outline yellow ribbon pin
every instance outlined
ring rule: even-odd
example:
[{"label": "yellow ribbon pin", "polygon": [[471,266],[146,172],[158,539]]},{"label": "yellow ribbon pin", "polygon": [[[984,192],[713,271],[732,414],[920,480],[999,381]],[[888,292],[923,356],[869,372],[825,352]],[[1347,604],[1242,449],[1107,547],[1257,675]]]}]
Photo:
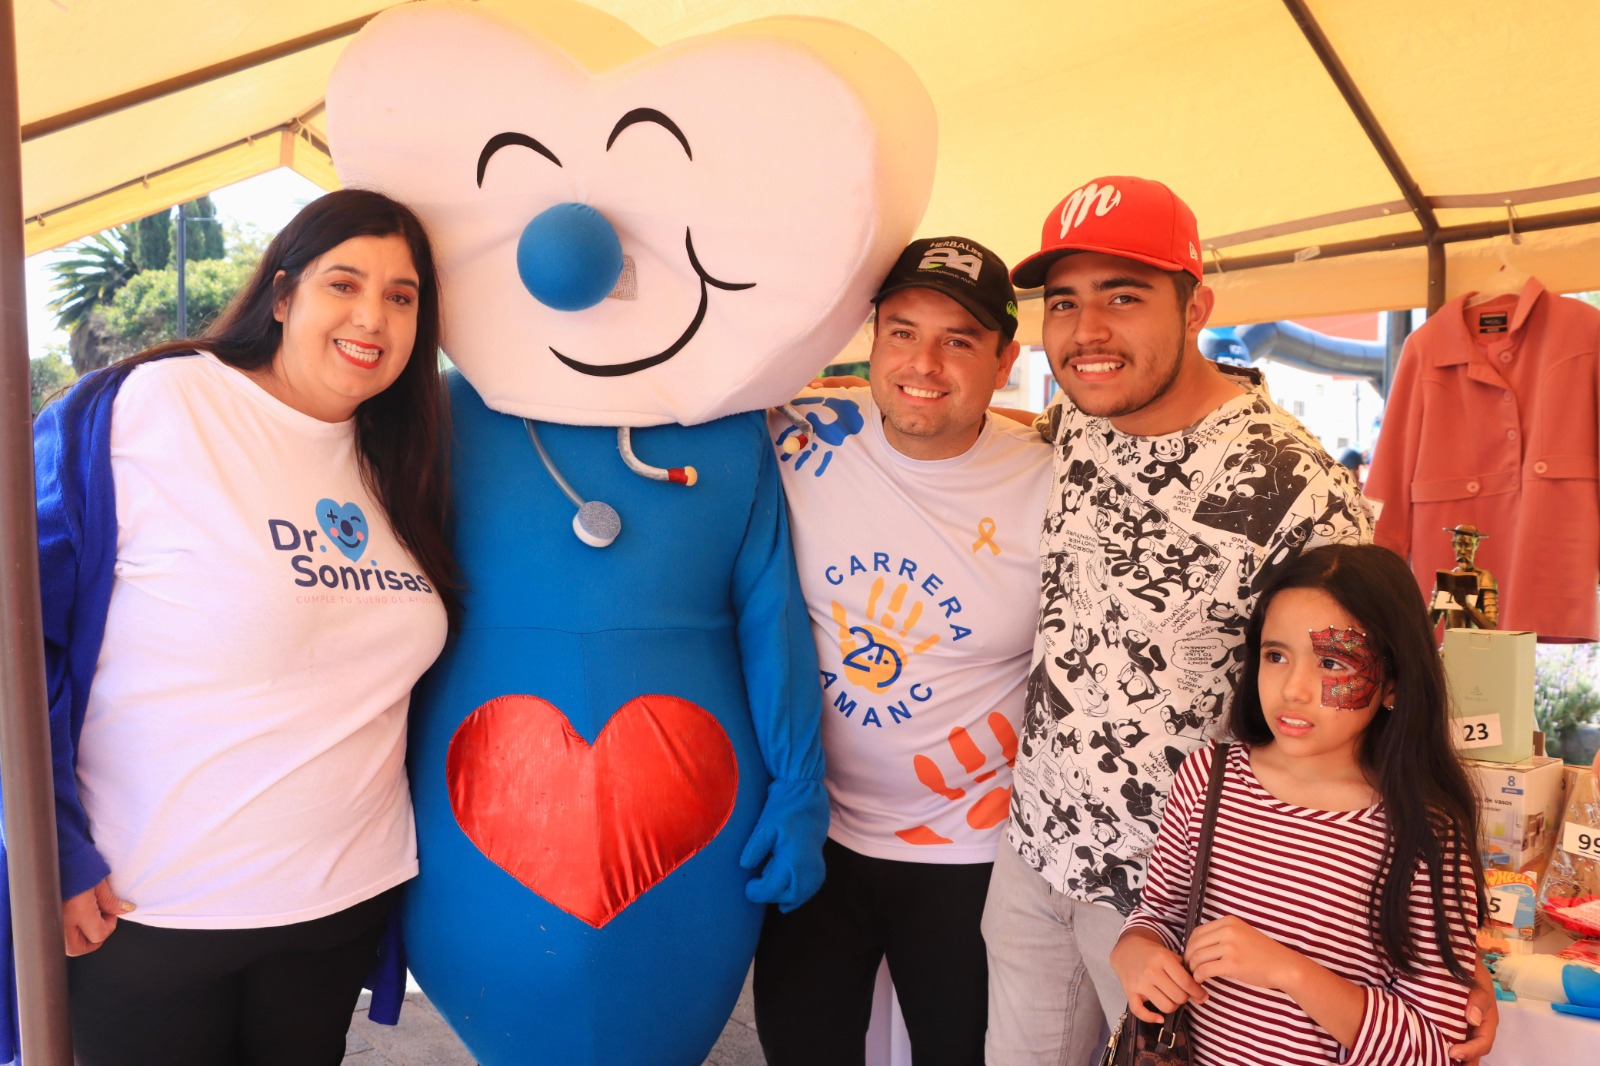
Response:
[{"label": "yellow ribbon pin", "polygon": [[997,528],[995,521],[988,516],[980,520],[978,528],[979,539],[973,543],[972,548],[974,554],[982,548],[987,547],[995,557],[1001,554],[1001,548],[992,540]]}]

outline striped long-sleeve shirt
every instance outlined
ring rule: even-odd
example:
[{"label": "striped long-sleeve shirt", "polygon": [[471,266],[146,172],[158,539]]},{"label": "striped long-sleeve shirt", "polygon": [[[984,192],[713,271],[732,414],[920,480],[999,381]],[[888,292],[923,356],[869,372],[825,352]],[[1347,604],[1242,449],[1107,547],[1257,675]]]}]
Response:
[{"label": "striped long-sleeve shirt", "polygon": [[[1196,1066],[1284,1066],[1343,1062],[1347,1066],[1449,1066],[1447,1048],[1465,1039],[1468,986],[1450,975],[1437,949],[1430,891],[1425,869],[1413,872],[1410,897],[1411,924],[1419,971],[1410,977],[1389,964],[1368,930],[1368,902],[1385,848],[1383,806],[1334,813],[1285,804],[1267,792],[1252,772],[1248,745],[1236,744],[1230,752],[1199,924],[1232,915],[1366,990],[1364,1017],[1349,1055],[1285,993],[1221,978],[1207,982],[1209,999],[1191,1010]],[[1140,903],[1124,927],[1152,929],[1171,949],[1179,951],[1214,746],[1208,745],[1190,755],[1176,774]],[[1459,960],[1469,968],[1476,955],[1472,931],[1464,921],[1449,923],[1449,938]],[[1471,887],[1467,887],[1467,919],[1477,922]],[[1470,870],[1454,871],[1461,885],[1470,886]]]}]

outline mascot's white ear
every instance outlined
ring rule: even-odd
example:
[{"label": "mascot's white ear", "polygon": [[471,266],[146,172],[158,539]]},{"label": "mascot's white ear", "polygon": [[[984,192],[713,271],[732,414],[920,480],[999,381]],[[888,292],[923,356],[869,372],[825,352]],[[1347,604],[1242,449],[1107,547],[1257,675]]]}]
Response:
[{"label": "mascot's white ear", "polygon": [[931,190],[937,138],[932,101],[908,65],[874,38],[843,24],[811,19],[766,19],[656,48],[624,24],[576,2],[407,3],[378,15],[348,46],[329,81],[328,122],[336,165],[345,184],[383,190],[417,210],[434,241],[444,287],[445,350],[492,409],[572,425],[688,424],[786,402],[847,342],[869,312],[870,297],[921,219]]}]

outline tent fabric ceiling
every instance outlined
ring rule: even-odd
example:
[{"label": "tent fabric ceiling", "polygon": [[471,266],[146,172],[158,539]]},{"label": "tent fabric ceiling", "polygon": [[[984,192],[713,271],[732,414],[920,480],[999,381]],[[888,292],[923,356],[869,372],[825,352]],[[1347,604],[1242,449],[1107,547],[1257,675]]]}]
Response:
[{"label": "tent fabric ceiling", "polygon": [[[934,98],[940,121],[940,167],[922,232],[971,234],[1014,262],[1036,247],[1044,215],[1072,187],[1100,174],[1133,173],[1164,180],[1191,204],[1200,220],[1209,282],[1219,291],[1215,323],[1414,306],[1428,302],[1427,253],[1415,244],[1422,227],[1397,182],[1283,0],[1121,0],[1013,0],[992,6],[945,0],[592,0],[658,44],[775,14],[832,17],[871,32],[912,62]],[[328,72],[348,37],[330,40],[52,132],[53,120],[165,81],[360,20],[392,4],[355,0],[16,0],[27,250],[38,252],[278,166],[290,166],[324,187],[334,187],[320,105]],[[1308,0],[1307,7],[1442,226],[1537,227],[1542,216],[1600,208],[1600,93],[1595,92],[1591,57],[1600,40],[1600,4],[1579,0],[1508,6],[1496,0]],[[1600,222],[1447,246],[1446,296],[1484,286],[1506,263],[1560,291],[1600,287]],[[1391,238],[1402,247],[1336,258],[1316,251],[1363,238]],[[1254,256],[1299,252],[1300,261],[1243,269]]]}]

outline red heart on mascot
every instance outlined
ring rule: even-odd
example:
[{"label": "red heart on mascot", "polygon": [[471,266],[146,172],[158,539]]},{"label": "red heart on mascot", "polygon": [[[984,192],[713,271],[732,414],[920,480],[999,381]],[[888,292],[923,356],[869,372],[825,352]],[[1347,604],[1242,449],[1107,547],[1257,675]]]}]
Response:
[{"label": "red heart on mascot", "polygon": [[597,929],[714,839],[732,813],[739,775],[733,745],[713,715],[690,701],[663,695],[639,696],[619,707],[591,747],[556,706],[535,696],[507,695],[482,704],[464,720],[451,741],[447,759],[447,778],[452,808],[459,825],[484,855],[532,891]]}]

